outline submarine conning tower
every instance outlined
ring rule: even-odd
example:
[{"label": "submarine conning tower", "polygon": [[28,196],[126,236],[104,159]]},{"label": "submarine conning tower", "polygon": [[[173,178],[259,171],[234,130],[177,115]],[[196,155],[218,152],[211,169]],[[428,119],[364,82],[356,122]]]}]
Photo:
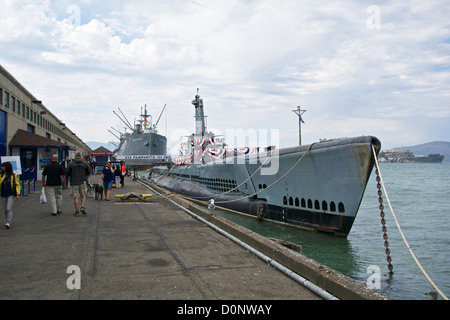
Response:
[{"label": "submarine conning tower", "polygon": [[192,103],[195,107],[195,136],[198,138],[203,138],[206,130],[205,120],[203,106],[203,99],[201,99],[199,93],[199,89],[197,89],[197,94],[192,102]]}]

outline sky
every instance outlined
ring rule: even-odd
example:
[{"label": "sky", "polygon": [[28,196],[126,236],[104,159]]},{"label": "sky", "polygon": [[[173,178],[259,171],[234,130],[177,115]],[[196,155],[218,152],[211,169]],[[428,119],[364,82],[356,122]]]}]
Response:
[{"label": "sky", "polygon": [[165,104],[165,110],[158,125],[159,132],[167,136],[169,148],[177,147],[183,136],[194,132],[194,108],[191,102],[199,89],[208,119],[208,129],[220,134],[255,131],[263,135],[267,132],[267,142],[283,147],[298,145],[299,118],[293,111],[299,106],[303,109],[302,140],[304,145],[323,139],[372,135],[380,138],[383,148],[415,145],[432,141],[450,141],[450,5],[449,0],[401,1],[197,0],[117,0],[109,1],[87,0],[0,0],[0,64],[84,141],[119,141],[110,131],[124,131],[124,126],[113,111],[121,110],[132,123],[145,105],[155,124]]}]

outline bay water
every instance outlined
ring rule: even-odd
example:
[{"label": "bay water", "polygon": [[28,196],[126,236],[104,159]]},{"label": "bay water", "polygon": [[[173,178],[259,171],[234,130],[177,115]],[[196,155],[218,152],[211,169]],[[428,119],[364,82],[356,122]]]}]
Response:
[{"label": "bay water", "polygon": [[[293,242],[302,245],[304,255],[366,284],[369,277],[373,280],[376,275],[380,281],[370,281],[376,289],[395,299],[406,300],[426,300],[430,299],[425,293],[434,290],[412,257],[402,238],[393,218],[383,190],[383,200],[389,246],[393,269],[393,274],[389,274],[386,258],[377,191],[375,173],[373,172],[370,179],[359,211],[351,231],[347,238],[298,229],[266,221],[259,222],[252,218],[223,212],[219,214],[260,234]],[[450,168],[450,163],[434,164],[404,163],[382,163],[379,168],[396,217],[409,245],[425,271],[443,293],[450,298]]]}]

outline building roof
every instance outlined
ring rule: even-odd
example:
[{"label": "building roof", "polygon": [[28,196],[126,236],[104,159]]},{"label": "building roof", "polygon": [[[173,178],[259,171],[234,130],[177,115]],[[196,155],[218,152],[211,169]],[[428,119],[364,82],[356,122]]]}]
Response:
[{"label": "building roof", "polygon": [[42,147],[49,148],[68,148],[73,149],[73,148],[63,143],[44,137],[38,135],[25,130],[19,129],[9,143],[9,147],[39,147],[44,148]]}]

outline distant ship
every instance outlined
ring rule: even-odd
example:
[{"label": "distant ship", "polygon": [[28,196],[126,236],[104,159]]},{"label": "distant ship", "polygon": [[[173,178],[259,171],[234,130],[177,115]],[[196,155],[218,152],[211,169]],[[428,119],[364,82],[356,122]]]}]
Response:
[{"label": "distant ship", "polygon": [[[381,148],[381,143],[377,138],[370,136],[363,136],[322,141],[312,144],[279,149],[271,146],[263,149],[239,148],[227,148],[222,138],[206,131],[203,102],[198,93],[192,103],[195,107],[196,129],[184,145],[186,151],[184,155],[171,158],[176,165],[154,167],[148,178],[154,183],[166,189],[205,203],[214,200],[215,205],[253,216],[261,220],[272,220],[285,224],[334,234],[346,237],[350,231],[360,206],[374,164],[374,160]],[[276,163],[276,171],[270,169]]]},{"label": "distant ship", "polygon": [[124,161],[128,168],[135,167],[162,165],[167,164],[171,162],[170,158],[167,154],[167,138],[157,133],[157,125],[165,108],[163,110],[158,120],[154,125],[148,119],[152,117],[147,112],[146,106],[144,110],[141,114],[137,124],[135,124],[133,128],[122,112],[122,117],[114,112],[127,127],[132,130],[132,134],[128,133],[121,134],[119,148],[115,155],[115,158],[120,161]]}]

